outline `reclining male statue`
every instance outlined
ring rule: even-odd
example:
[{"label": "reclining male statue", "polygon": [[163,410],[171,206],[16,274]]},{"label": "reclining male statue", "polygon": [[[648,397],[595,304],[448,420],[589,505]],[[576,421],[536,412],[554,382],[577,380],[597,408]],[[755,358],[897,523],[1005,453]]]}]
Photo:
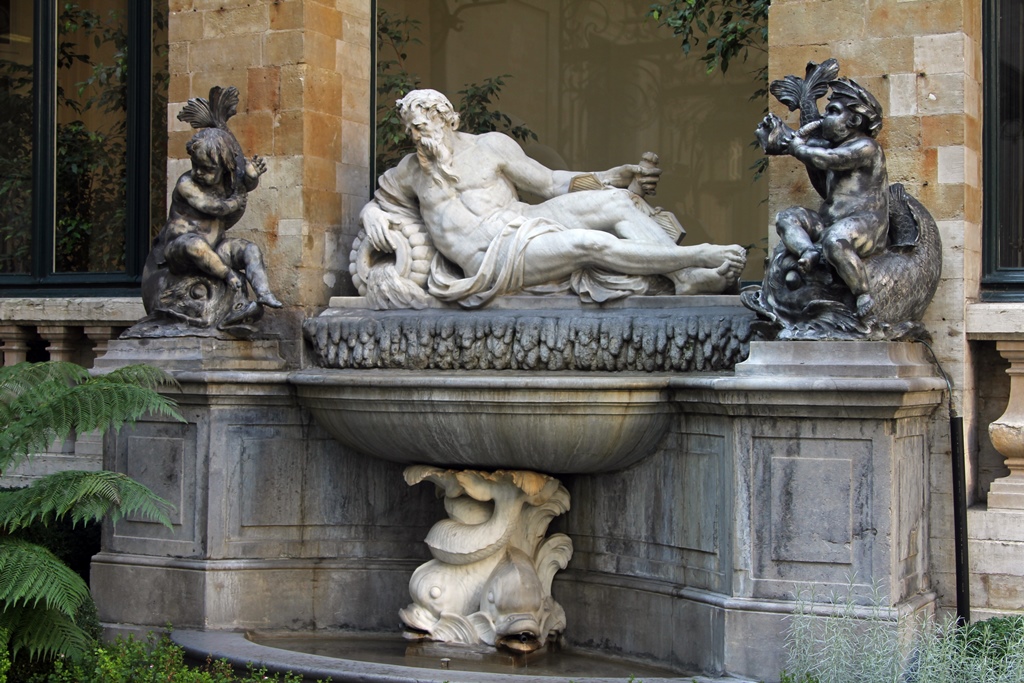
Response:
[{"label": "reclining male statue", "polygon": [[[624,187],[651,186],[660,171],[640,165],[625,165],[591,175],[551,170],[528,157],[511,137],[497,132],[476,135],[458,132],[459,117],[446,97],[435,90],[412,90],[396,104],[417,150],[380,177],[380,188],[361,213],[367,245],[377,252],[391,253],[399,249],[403,225],[419,221],[424,227],[435,253],[426,275],[426,289],[432,297],[470,307],[484,306],[497,295],[521,292],[553,292],[571,289],[588,301],[601,302],[648,291],[654,276],[667,276],[677,294],[719,293],[735,284],[745,264],[745,251],[740,245],[710,245],[680,246],[652,216],[656,211]],[[534,205],[520,201],[519,191],[527,191],[545,200]],[[403,305],[418,307],[424,305],[419,293],[412,293]],[[581,185],[603,189],[574,190]]]}]

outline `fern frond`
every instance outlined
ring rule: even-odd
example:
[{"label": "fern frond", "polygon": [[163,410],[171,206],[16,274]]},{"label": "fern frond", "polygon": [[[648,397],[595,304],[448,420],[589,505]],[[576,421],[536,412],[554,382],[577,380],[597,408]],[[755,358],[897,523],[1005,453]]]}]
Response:
[{"label": "fern frond", "polygon": [[0,403],[9,404],[16,398],[38,386],[53,381],[60,381],[66,384],[77,383],[85,380],[89,376],[87,370],[74,363],[52,361],[44,363],[19,363],[14,365],[0,367]]},{"label": "fern frond", "polygon": [[41,603],[47,610],[57,610],[72,618],[77,611],[90,597],[88,587],[82,579],[51,552],[43,547],[17,538],[0,537],[0,603],[5,611],[11,607],[23,606],[38,607]]},{"label": "fern frond", "polygon": [[92,377],[73,363],[16,364],[17,372],[5,373],[0,381],[7,380],[2,391],[7,398],[0,436],[0,472],[16,464],[33,452],[44,449],[52,440],[66,437],[73,431],[102,431],[109,427],[116,429],[147,414],[163,415],[183,421],[172,400],[157,393],[154,388],[174,383],[173,379],[157,369],[144,366],[129,366],[102,376]]},{"label": "fern frond", "polygon": [[118,368],[106,374],[93,377],[92,380],[101,380],[123,384],[128,384],[153,389],[168,386],[177,388],[179,384],[172,376],[160,368],[143,364],[135,364]]},{"label": "fern frond", "polygon": [[45,523],[70,515],[73,525],[110,518],[115,522],[127,516],[138,514],[171,528],[171,523],[168,514],[175,508],[172,504],[158,496],[145,486],[120,473],[105,471],[65,471],[42,477],[23,489],[0,491],[0,530],[10,533],[38,521]]},{"label": "fern frond", "polygon": [[0,613],[0,632],[6,631],[10,634],[8,646],[13,658],[18,656],[19,652],[25,651],[31,659],[54,657],[63,655],[72,659],[79,659],[89,651],[92,645],[89,635],[68,616],[59,611],[37,607],[17,606],[9,607]]}]

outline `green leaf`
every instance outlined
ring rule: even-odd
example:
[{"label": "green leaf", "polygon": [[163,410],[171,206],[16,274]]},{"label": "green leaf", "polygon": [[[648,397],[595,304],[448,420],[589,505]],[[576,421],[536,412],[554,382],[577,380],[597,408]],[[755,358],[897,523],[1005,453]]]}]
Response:
[{"label": "green leaf", "polygon": [[183,421],[173,402],[155,391],[157,386],[173,384],[173,379],[158,369],[142,366],[129,366],[103,376],[92,377],[81,367],[70,363],[48,362],[44,363],[22,363],[0,369],[0,457],[0,472],[14,465],[34,451],[42,449],[53,440],[65,438],[73,431],[116,429],[147,414],[161,415]]},{"label": "green leaf", "polygon": [[89,635],[68,616],[61,611],[39,607],[11,606],[0,612],[0,631],[6,631],[10,634],[8,646],[13,658],[17,658],[20,652],[25,651],[30,659],[51,658],[61,656],[76,660],[87,654],[92,644]]},{"label": "green leaf", "polygon": [[0,603],[5,611],[11,607],[37,607],[41,604],[47,610],[57,610],[72,619],[78,610],[90,597],[88,587],[82,579],[46,548],[17,538],[0,537]]}]

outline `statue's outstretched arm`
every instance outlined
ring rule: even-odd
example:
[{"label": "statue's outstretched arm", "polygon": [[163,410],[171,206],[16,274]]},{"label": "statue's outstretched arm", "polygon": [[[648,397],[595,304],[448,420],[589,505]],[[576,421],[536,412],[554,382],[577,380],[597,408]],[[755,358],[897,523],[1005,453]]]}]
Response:
[{"label": "statue's outstretched arm", "polygon": [[792,142],[790,146],[790,154],[801,161],[807,166],[809,174],[814,170],[823,174],[829,171],[846,171],[856,169],[869,163],[874,153],[876,145],[873,141],[864,138],[846,142],[836,147],[823,147],[804,140],[798,136]]},{"label": "statue's outstretched arm", "polygon": [[200,213],[215,216],[225,216],[244,209],[247,202],[246,192],[237,192],[226,198],[219,197],[212,192],[208,192],[195,183],[187,173],[178,180],[176,191],[192,209]]}]

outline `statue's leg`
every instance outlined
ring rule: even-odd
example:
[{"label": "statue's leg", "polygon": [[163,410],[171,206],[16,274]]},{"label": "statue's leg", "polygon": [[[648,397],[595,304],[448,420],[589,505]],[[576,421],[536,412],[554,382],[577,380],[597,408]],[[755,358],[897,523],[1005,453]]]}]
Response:
[{"label": "statue's leg", "polygon": [[824,231],[824,224],[818,212],[802,207],[792,207],[780,212],[776,219],[776,229],[782,241],[790,252],[799,259],[798,266],[801,271],[806,273],[814,269],[820,258],[820,253],[815,244],[821,237]]},{"label": "statue's leg", "polygon": [[660,225],[635,205],[629,191],[617,189],[573,192],[555,197],[537,205],[529,206],[524,209],[524,215],[529,218],[540,217],[551,219],[569,228],[582,228],[609,232],[623,239],[635,240],[670,245],[676,244]]},{"label": "statue's leg", "polygon": [[255,292],[257,301],[262,304],[275,308],[280,308],[284,305],[272,294],[261,253],[257,245],[244,239],[235,238],[223,240],[217,250],[222,257],[236,269],[244,270],[247,279]]},{"label": "statue's leg", "polygon": [[611,234],[595,230],[574,229],[547,233],[531,239],[524,252],[524,284],[529,287],[565,277],[582,268],[597,267],[620,273],[634,275],[673,274],[681,269],[694,268],[717,269],[724,267],[727,272],[741,270],[745,262],[745,250],[737,245],[695,245],[686,247],[620,239]]},{"label": "statue's leg", "polygon": [[[533,280],[530,270],[535,269],[538,280],[526,284],[540,284],[556,277],[562,277],[582,267],[604,267],[614,272],[642,275],[664,275],[672,281],[678,294],[721,292],[737,281],[745,263],[745,251],[737,245],[722,246],[710,245],[678,246],[659,224],[636,207],[627,191],[621,190],[598,190],[565,194],[523,210],[526,218],[548,218],[575,230],[544,236],[545,249],[555,249],[563,255],[550,259],[547,251],[538,248],[536,258],[526,257],[526,279]],[[568,271],[557,275],[544,275],[556,271]]]},{"label": "statue's leg", "polygon": [[[871,294],[868,276],[861,256],[873,253],[878,243],[879,235],[878,221],[871,215],[857,215],[840,220],[829,227],[822,239],[822,249],[827,260],[835,269],[857,299],[857,316],[863,318],[869,314],[875,303]],[[880,231],[884,232],[884,225]]]},{"label": "statue's leg", "polygon": [[165,248],[164,255],[167,262],[173,266],[192,266],[204,273],[224,281],[230,286],[236,290],[241,288],[242,282],[229,266],[226,259],[216,252],[202,236],[194,233],[187,233],[179,236],[168,242]]}]

